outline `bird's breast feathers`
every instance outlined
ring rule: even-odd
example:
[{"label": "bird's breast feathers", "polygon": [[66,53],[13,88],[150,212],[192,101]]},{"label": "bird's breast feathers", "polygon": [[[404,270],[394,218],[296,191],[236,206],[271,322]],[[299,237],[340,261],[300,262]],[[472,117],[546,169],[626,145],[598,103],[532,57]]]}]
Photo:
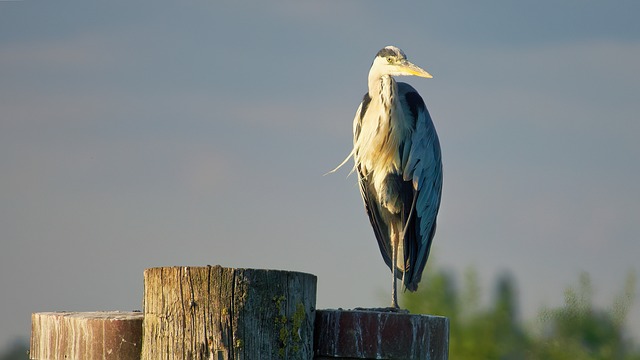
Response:
[{"label": "bird's breast feathers", "polygon": [[379,196],[382,203],[386,202],[384,198],[387,191],[385,181],[389,174],[402,174],[403,169],[402,158],[402,148],[411,145],[406,143],[410,141],[413,130],[411,126],[412,122],[408,120],[400,107],[396,103],[392,103],[391,110],[385,111],[382,103],[373,98],[361,119],[359,135],[354,140],[354,155],[356,164],[360,169],[361,175],[368,178]]}]

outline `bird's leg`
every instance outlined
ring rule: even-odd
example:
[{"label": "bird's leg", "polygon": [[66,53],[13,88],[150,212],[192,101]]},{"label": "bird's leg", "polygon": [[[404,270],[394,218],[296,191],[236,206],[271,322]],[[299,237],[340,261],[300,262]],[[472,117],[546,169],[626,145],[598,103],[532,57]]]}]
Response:
[{"label": "bird's leg", "polygon": [[[397,236],[392,236],[392,244],[391,242],[392,249],[392,304],[392,308],[399,308],[397,298],[397,278],[396,274],[397,268],[396,264],[397,262],[397,258],[398,242],[394,241],[394,237],[397,241]],[[396,235],[395,233],[391,235]]]},{"label": "bird's leg", "polygon": [[[417,199],[416,193],[414,191],[414,194],[411,207],[410,209],[408,218],[404,221],[402,223],[404,224],[401,232],[399,241],[405,241],[406,235],[407,229],[408,231],[409,224],[415,212],[415,207]],[[405,263],[403,269],[403,276],[402,281],[404,285],[405,283],[405,277],[407,273],[407,267]],[[404,259],[403,258],[403,262],[404,264]]]}]

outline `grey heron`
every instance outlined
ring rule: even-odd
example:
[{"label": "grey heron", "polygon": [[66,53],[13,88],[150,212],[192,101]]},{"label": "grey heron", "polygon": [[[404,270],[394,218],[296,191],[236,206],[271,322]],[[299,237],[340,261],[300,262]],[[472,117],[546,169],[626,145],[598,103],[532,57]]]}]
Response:
[{"label": "grey heron", "polygon": [[392,308],[398,308],[396,282],[401,278],[404,287],[410,291],[417,290],[430,250],[436,227],[436,220],[441,200],[442,178],[442,166],[440,144],[433,122],[423,100],[416,90],[409,84],[395,81],[393,76],[417,76],[427,78],[432,77],[428,72],[408,61],[403,51],[393,46],[387,46],[377,53],[368,75],[368,90],[357,110],[353,125],[353,150],[341,166],[353,155],[354,161],[353,171],[357,170],[360,191],[368,217],[373,228],[383,259],[392,272]]}]

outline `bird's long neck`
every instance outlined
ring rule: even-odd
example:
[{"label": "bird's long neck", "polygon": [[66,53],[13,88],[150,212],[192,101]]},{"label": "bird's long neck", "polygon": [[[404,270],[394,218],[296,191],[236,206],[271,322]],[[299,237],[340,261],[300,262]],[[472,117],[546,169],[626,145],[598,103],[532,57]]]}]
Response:
[{"label": "bird's long neck", "polygon": [[400,155],[398,151],[399,145],[402,141],[405,131],[402,119],[402,113],[396,104],[397,84],[390,75],[376,76],[369,75],[369,90],[370,102],[361,121],[361,131],[354,144],[355,156],[357,163],[364,174],[374,173],[373,183],[376,189],[381,189],[385,174],[392,172],[397,173],[400,169]]},{"label": "bird's long neck", "polygon": [[381,75],[374,73],[369,73],[368,85],[369,95],[373,101],[380,101],[383,105],[388,105],[390,109],[394,99],[395,95],[397,91],[397,86],[395,80],[389,75]]},{"label": "bird's long neck", "polygon": [[396,81],[389,75],[378,76],[372,77],[370,73],[369,84],[369,95],[376,111],[379,114],[377,118],[377,132],[384,131],[384,134],[388,134],[394,130],[392,123],[392,119],[395,112],[395,104],[397,89]]}]

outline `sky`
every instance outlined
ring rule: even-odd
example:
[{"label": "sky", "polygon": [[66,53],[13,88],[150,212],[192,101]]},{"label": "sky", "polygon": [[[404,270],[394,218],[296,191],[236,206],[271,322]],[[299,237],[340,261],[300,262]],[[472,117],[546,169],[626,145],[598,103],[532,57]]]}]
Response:
[{"label": "sky", "polygon": [[[349,167],[325,177],[351,150],[353,116],[366,89],[368,69],[378,49],[390,44],[402,48],[410,60],[435,75],[433,79],[403,78],[422,93],[439,134],[444,164],[443,198],[429,268],[436,266],[460,273],[471,267],[478,271],[485,295],[491,293],[494,277],[508,270],[516,278],[523,318],[531,321],[543,306],[561,306],[565,288],[577,283],[580,272],[588,272],[594,283],[596,300],[605,307],[622,290],[627,273],[640,271],[640,54],[640,4],[637,0],[593,1],[589,0],[372,2],[368,1],[190,1],[0,1],[0,348],[19,338],[29,338],[31,312],[142,309],[143,269],[160,266],[223,266],[301,271],[318,275],[317,308],[388,306],[391,277],[381,257],[353,176],[347,177]],[[637,292],[628,326],[640,340],[640,296]]]}]

